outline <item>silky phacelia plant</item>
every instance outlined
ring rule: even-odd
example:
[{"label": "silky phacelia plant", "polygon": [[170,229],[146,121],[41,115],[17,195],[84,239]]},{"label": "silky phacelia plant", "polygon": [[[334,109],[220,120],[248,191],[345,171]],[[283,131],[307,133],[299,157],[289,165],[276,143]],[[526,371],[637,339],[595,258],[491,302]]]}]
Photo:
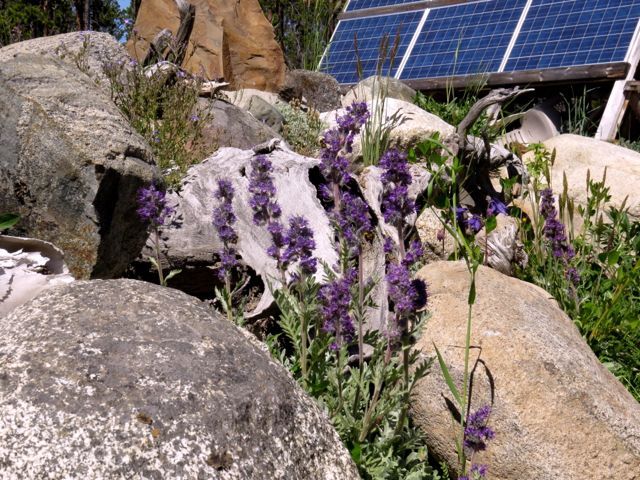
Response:
[{"label": "silky phacelia plant", "polygon": [[213,224],[220,239],[223,243],[223,247],[219,253],[221,265],[217,272],[219,278],[222,280],[228,279],[231,271],[238,265],[237,256],[237,252],[235,247],[238,239],[237,233],[233,227],[237,220],[233,210],[232,202],[235,193],[232,185],[230,181],[221,178],[217,183],[217,188],[214,193],[214,198],[219,202],[217,207],[213,209]]},{"label": "silky phacelia plant", "polygon": [[458,477],[458,480],[485,480],[489,468],[485,465],[477,464],[472,464],[468,474],[463,476]]},{"label": "silky phacelia plant", "polygon": [[312,230],[304,217],[300,216],[290,217],[287,230],[280,220],[282,213],[281,208],[276,199],[276,188],[272,176],[273,167],[271,161],[264,155],[258,155],[251,160],[252,171],[249,178],[250,206],[254,212],[253,221],[257,226],[266,226],[272,240],[272,245],[267,248],[268,255],[275,259],[284,279],[286,270],[292,264],[298,261],[301,273],[309,275],[315,273],[317,269],[317,260],[312,256],[316,246]]},{"label": "silky phacelia plant", "polygon": [[406,216],[415,212],[416,207],[414,201],[409,198],[408,187],[412,183],[412,179],[406,154],[395,149],[390,149],[384,154],[380,160],[379,166],[383,169],[381,180],[384,186],[381,208],[385,222],[389,223],[398,229],[402,228]]},{"label": "silky phacelia plant", "polygon": [[313,275],[317,269],[317,259],[312,256],[316,246],[313,234],[307,220],[301,216],[292,216],[289,220],[289,227],[284,237],[285,248],[280,259],[284,268],[297,261],[302,274]]},{"label": "silky phacelia plant", "polygon": [[467,235],[472,236],[478,233],[482,229],[483,225],[483,220],[479,215],[470,213],[467,207],[456,207],[456,220],[462,231]]},{"label": "silky phacelia plant", "polygon": [[551,188],[546,188],[541,191],[540,212],[544,220],[544,225],[543,230],[544,236],[550,247],[553,257],[561,261],[567,268],[565,274],[568,280],[577,285],[580,280],[580,276],[577,270],[573,267],[569,267],[568,265],[575,255],[575,251],[569,243],[566,233],[564,224],[558,218],[558,213],[555,207],[554,197]]},{"label": "silky phacelia plant", "polygon": [[342,200],[339,213],[336,217],[337,226],[345,242],[351,256],[356,256],[360,254],[361,249],[361,245],[365,237],[373,232],[373,225],[368,206],[361,198],[348,192],[342,193]]},{"label": "silky phacelia plant", "polygon": [[490,406],[484,406],[472,413],[468,416],[464,432],[464,446],[472,452],[477,452],[485,450],[487,441],[493,439],[495,434],[491,428],[487,426],[488,420],[491,413],[491,409]]},{"label": "silky phacelia plant", "polygon": [[339,277],[321,287],[319,295],[323,320],[323,330],[327,333],[333,335],[335,339],[330,346],[333,351],[337,350],[344,344],[348,344],[353,340],[355,333],[355,329],[353,319],[350,314],[351,296],[351,288],[357,280],[357,274],[355,269],[350,269],[343,277]]},{"label": "silky phacelia plant", "polygon": [[[333,187],[329,189],[329,193],[333,195],[336,187],[345,185],[350,179],[349,167],[350,165],[349,161],[344,154],[351,152],[354,138],[369,117],[369,113],[365,102],[355,103],[348,107],[344,115],[337,118],[337,122],[338,126],[325,132],[322,139],[322,147],[320,153],[320,170],[324,177]],[[333,198],[334,202],[339,202],[339,199]]]},{"label": "silky phacelia plant", "polygon": [[137,213],[141,220],[148,223],[153,227],[159,227],[164,225],[168,217],[174,213],[174,209],[166,205],[165,191],[159,189],[155,183],[151,183],[148,187],[140,187],[137,192],[137,200],[138,206]]}]

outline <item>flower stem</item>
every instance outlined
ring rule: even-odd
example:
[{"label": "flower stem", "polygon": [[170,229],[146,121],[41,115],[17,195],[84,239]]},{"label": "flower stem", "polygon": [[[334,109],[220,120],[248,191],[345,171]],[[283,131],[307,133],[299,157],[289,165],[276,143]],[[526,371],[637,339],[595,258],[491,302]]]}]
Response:
[{"label": "flower stem", "polygon": [[160,285],[162,286],[166,286],[166,283],[164,279],[163,270],[161,265],[160,254],[159,231],[158,227],[154,226],[155,253],[158,273],[159,277]]}]

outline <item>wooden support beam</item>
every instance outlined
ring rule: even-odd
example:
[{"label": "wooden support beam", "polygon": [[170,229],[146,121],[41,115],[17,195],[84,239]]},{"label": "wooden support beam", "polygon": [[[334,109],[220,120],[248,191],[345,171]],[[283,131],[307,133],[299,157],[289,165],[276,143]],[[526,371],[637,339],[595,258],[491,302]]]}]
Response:
[{"label": "wooden support beam", "polygon": [[625,88],[628,82],[633,80],[640,60],[640,20],[638,23],[627,54],[625,59],[628,63],[630,67],[626,75],[624,80],[616,81],[608,100],[595,136],[596,139],[608,141],[613,141],[616,137],[626,109],[629,102],[628,96],[625,93]]},{"label": "wooden support beam", "polygon": [[543,83],[563,83],[584,80],[613,80],[625,78],[629,70],[629,65],[623,61],[614,63],[547,69],[510,72],[500,72],[481,75],[473,75],[407,80],[403,79],[403,82],[415,89],[424,91],[433,90],[443,90],[447,88],[464,88],[470,85],[483,85],[494,87],[517,85],[524,86]]}]

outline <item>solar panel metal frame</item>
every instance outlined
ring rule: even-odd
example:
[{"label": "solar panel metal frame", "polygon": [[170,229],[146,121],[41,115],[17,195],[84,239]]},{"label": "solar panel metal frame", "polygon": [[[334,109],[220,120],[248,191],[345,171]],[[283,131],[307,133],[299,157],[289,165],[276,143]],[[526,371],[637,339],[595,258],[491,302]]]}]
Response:
[{"label": "solar panel metal frame", "polygon": [[[578,65],[554,68],[525,70],[506,72],[505,68],[533,0],[527,0],[525,8],[511,40],[505,51],[505,55],[498,71],[482,75],[457,75],[445,77],[427,77],[402,81],[419,90],[433,90],[448,87],[463,87],[480,77],[487,86],[498,86],[518,84],[530,84],[552,82],[564,82],[580,80],[614,80],[626,77],[631,69],[629,60],[634,47],[634,39],[638,36],[640,27],[640,20],[637,22],[631,42],[625,56],[624,61],[594,64]],[[415,2],[347,11],[349,4],[345,7],[345,11],[339,16],[339,20],[344,20],[419,10],[423,10],[426,17],[429,9],[474,2],[479,0],[423,0]],[[402,72],[411,54],[416,39],[419,34],[425,19],[424,17],[416,30],[413,40],[401,61],[396,74],[396,78],[401,77]],[[632,66],[635,69],[637,62]]]}]

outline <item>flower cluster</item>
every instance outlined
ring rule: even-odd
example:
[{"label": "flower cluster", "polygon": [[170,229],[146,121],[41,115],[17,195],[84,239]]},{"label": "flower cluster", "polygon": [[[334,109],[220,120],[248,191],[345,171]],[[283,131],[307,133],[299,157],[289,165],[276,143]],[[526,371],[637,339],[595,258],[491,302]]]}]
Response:
[{"label": "flower cluster", "polygon": [[488,469],[487,465],[473,464],[470,469],[469,474],[464,476],[460,476],[457,480],[482,480],[486,479],[486,476]]},{"label": "flower cluster", "polygon": [[381,207],[383,216],[386,222],[399,228],[402,226],[405,217],[410,214],[415,212],[415,202],[409,198],[408,187],[412,182],[412,178],[409,169],[406,154],[394,149],[390,149],[381,157],[379,166],[383,169],[381,178],[384,188]]},{"label": "flower cluster", "polygon": [[154,228],[164,225],[168,217],[174,213],[174,209],[166,205],[165,192],[159,189],[154,182],[147,187],[142,187],[137,190],[137,200],[138,206],[137,213],[141,220],[145,222],[149,222]]},{"label": "flower cluster", "polygon": [[483,227],[483,223],[482,219],[479,215],[475,214],[471,214],[466,207],[456,207],[456,220],[461,229],[463,230],[466,235],[474,235],[478,233]]},{"label": "flower cluster", "polygon": [[[541,191],[540,213],[545,220],[543,229],[545,238],[549,243],[554,257],[560,259],[566,266],[575,255],[575,252],[569,243],[567,238],[564,224],[559,221],[552,190],[549,187]],[[575,268],[569,267],[566,273],[567,279],[575,285],[580,282],[580,276]]]},{"label": "flower cluster", "polygon": [[491,198],[487,210],[487,217],[493,216],[497,216],[495,215],[502,214],[507,215],[508,211],[506,205],[500,200],[495,198]]},{"label": "flower cluster", "polygon": [[294,216],[289,219],[289,228],[285,229],[280,220],[282,214],[281,209],[276,199],[276,188],[272,178],[272,163],[265,155],[257,155],[251,162],[252,169],[249,180],[250,206],[254,212],[253,223],[259,226],[266,226],[272,240],[272,245],[267,249],[267,253],[277,261],[279,269],[283,272],[293,263],[297,261],[303,273],[312,274],[316,272],[317,266],[317,261],[312,255],[315,245],[313,233],[306,219],[300,216]]},{"label": "flower cluster", "polygon": [[276,200],[276,189],[271,176],[272,168],[272,163],[265,155],[258,155],[252,159],[251,164],[252,170],[249,178],[250,206],[254,212],[253,219],[254,223],[258,226],[263,226],[281,217],[281,210]]},{"label": "flower cluster", "polygon": [[400,317],[405,317],[424,307],[427,301],[426,285],[424,281],[419,279],[412,280],[410,272],[406,265],[402,264],[392,263],[388,266],[386,277],[390,298],[393,302],[396,315]]},{"label": "flower cluster", "polygon": [[213,224],[224,247],[219,253],[220,256],[221,266],[217,273],[221,280],[226,279],[231,270],[238,265],[235,246],[239,237],[233,227],[236,222],[236,217],[233,211],[232,203],[234,194],[234,190],[230,181],[222,179],[217,182],[217,189],[214,193],[214,198],[218,200],[219,204],[213,211]]},{"label": "flower cluster", "polygon": [[341,196],[340,210],[335,221],[346,243],[350,253],[355,256],[359,254],[362,242],[365,236],[373,232],[373,226],[367,204],[359,197],[348,192],[344,192]]},{"label": "flower cluster", "polygon": [[322,316],[324,321],[323,330],[328,333],[334,335],[336,340],[331,346],[331,350],[338,350],[343,342],[349,342],[354,338],[355,331],[353,320],[349,312],[351,297],[350,289],[357,279],[357,274],[355,269],[351,269],[341,278],[335,279],[321,288],[319,294]]},{"label": "flower cluster", "polygon": [[323,136],[320,157],[321,162],[320,167],[321,172],[327,181],[336,185],[344,185],[350,180],[349,169],[349,160],[341,153],[345,152],[349,154],[352,150],[352,146],[354,138],[369,117],[369,113],[367,108],[367,104],[363,102],[359,103],[354,102],[352,105],[346,108],[346,114],[337,118],[338,127],[325,131]]},{"label": "flower cluster", "polygon": [[464,446],[475,452],[481,451],[486,449],[486,442],[494,438],[494,432],[487,424],[492,409],[487,405],[482,407],[475,412],[470,414],[467,419],[464,434]]},{"label": "flower cluster", "polygon": [[286,247],[280,258],[283,269],[292,263],[298,261],[302,273],[309,275],[315,273],[317,269],[317,262],[312,253],[315,248],[315,242],[312,231],[306,219],[301,216],[294,216],[289,219],[289,228],[284,237],[284,243]]}]

